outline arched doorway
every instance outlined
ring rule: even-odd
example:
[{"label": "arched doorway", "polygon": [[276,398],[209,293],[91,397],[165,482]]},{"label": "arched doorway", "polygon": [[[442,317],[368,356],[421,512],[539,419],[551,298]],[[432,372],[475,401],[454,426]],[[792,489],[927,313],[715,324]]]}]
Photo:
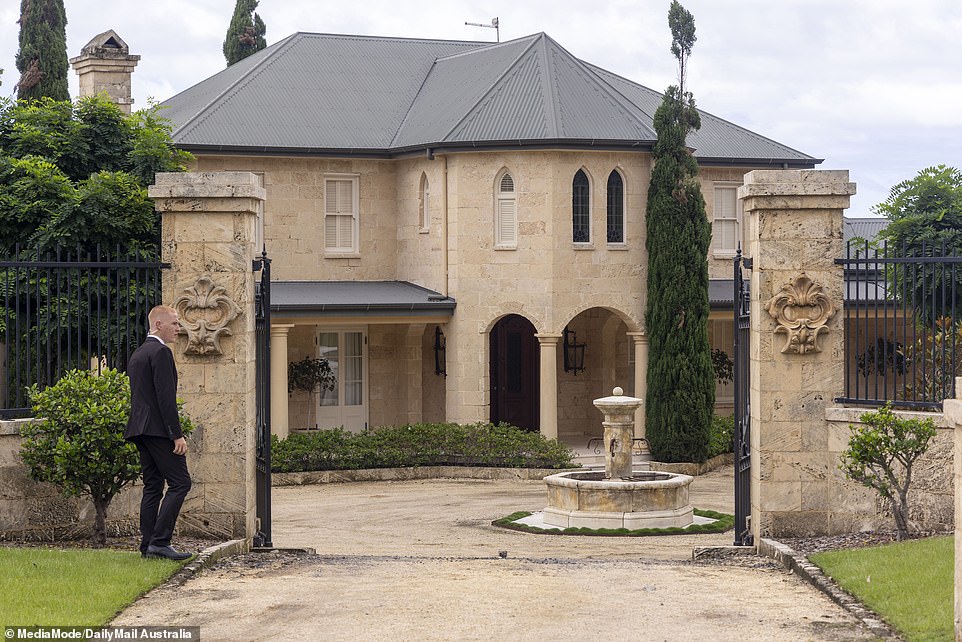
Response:
[{"label": "arched doorway", "polygon": [[490,419],[492,423],[504,422],[529,430],[538,431],[540,427],[539,410],[539,343],[535,336],[535,329],[531,322],[521,316],[513,314],[500,319],[490,333],[490,379],[491,383],[490,406]]}]

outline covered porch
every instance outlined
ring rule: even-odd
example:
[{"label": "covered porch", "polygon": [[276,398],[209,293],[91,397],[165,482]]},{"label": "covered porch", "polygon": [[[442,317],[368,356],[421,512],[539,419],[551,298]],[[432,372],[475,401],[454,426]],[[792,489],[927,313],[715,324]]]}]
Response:
[{"label": "covered porch", "polygon": [[[424,421],[443,421],[445,417],[444,329],[456,308],[454,299],[405,281],[278,281],[271,284],[271,432],[284,439],[291,431],[341,427],[356,432],[368,427]],[[322,388],[313,392],[289,390],[289,365],[306,359],[325,359],[333,376],[332,389]]]}]

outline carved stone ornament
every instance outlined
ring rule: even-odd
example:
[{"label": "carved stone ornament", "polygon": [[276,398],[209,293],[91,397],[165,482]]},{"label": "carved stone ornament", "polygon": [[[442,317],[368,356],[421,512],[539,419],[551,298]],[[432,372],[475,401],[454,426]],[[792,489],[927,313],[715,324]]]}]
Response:
[{"label": "carved stone ornament", "polygon": [[817,340],[819,335],[828,331],[826,324],[836,313],[836,307],[825,291],[823,286],[802,273],[792,282],[785,284],[766,304],[766,309],[778,324],[774,334],[786,333],[786,341],[781,353],[805,354],[812,352],[822,352]]},{"label": "carved stone ornament", "polygon": [[220,344],[221,336],[231,336],[231,331],[228,326],[240,313],[240,307],[228,296],[225,287],[215,284],[209,275],[203,275],[190,287],[183,290],[186,294],[177,299],[174,305],[180,317],[182,328],[181,333],[187,333],[188,341],[185,353],[200,355],[223,354]]}]

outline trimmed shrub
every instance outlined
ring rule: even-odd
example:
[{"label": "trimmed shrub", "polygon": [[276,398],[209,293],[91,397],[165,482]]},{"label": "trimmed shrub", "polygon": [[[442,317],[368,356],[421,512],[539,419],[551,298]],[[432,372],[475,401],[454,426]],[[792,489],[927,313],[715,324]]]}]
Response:
[{"label": "trimmed shrub", "polygon": [[711,424],[709,439],[709,448],[708,459],[721,454],[733,452],[734,417],[730,415],[726,416],[714,415]]},{"label": "trimmed shrub", "polygon": [[529,432],[513,426],[481,423],[463,425],[451,423],[415,424],[374,429],[354,434],[340,428],[292,434],[284,440],[272,437],[272,472],[294,472],[318,470],[341,470],[439,465],[457,465],[555,469],[571,467],[574,455],[567,446],[556,440],[547,440],[538,433]]}]

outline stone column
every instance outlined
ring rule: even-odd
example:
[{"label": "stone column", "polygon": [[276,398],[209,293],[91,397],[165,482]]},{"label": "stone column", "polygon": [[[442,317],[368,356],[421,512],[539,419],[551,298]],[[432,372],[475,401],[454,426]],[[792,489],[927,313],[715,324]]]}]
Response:
[{"label": "stone column", "polygon": [[540,432],[547,439],[558,439],[558,413],[557,348],[561,338],[561,334],[535,334],[540,344]]},{"label": "stone column", "polygon": [[286,438],[289,434],[288,353],[288,334],[295,324],[272,324],[270,329],[271,353],[270,371],[271,417],[271,432],[281,439]]},{"label": "stone column", "polygon": [[403,386],[398,386],[405,391],[404,398],[400,400],[399,411],[403,413],[403,422],[408,423],[414,423],[420,421],[422,417],[423,384],[422,380],[423,360],[422,342],[427,324],[409,324],[406,329],[402,331],[403,343],[399,357],[404,365],[402,372],[404,377]]},{"label": "stone column", "polygon": [[187,459],[194,482],[178,522],[180,531],[222,538],[250,538],[254,532],[255,508],[255,373],[254,284],[252,268],[256,215],[266,194],[254,174],[245,172],[215,173],[160,173],[148,192],[162,216],[162,257],[172,267],[163,274],[164,302],[176,306],[188,335],[179,337],[173,349],[179,375],[178,396],[185,400],[185,409],[198,427]]},{"label": "stone column", "polygon": [[955,640],[962,640],[962,376],[956,379],[956,399],[946,399],[943,404],[943,412],[948,425],[954,428],[954,503],[955,542],[954,596],[954,622]]},{"label": "stone column", "polygon": [[[632,339],[635,359],[635,366],[634,370],[635,384],[634,396],[642,400],[635,412],[634,438],[646,439],[646,425],[645,402],[647,391],[648,345],[648,337],[645,331],[639,332],[628,332],[627,335]],[[647,442],[642,442],[642,453],[649,453]]]},{"label": "stone column", "polygon": [[843,254],[842,217],[856,188],[845,171],[793,170],[761,170],[748,173],[738,195],[743,199],[748,243],[747,253],[754,260],[751,275],[751,496],[751,527],[756,543],[760,537],[803,536],[846,531],[851,525],[834,516],[837,485],[845,483],[838,469],[837,454],[829,451],[825,410],[844,389],[843,269],[833,262]]}]

